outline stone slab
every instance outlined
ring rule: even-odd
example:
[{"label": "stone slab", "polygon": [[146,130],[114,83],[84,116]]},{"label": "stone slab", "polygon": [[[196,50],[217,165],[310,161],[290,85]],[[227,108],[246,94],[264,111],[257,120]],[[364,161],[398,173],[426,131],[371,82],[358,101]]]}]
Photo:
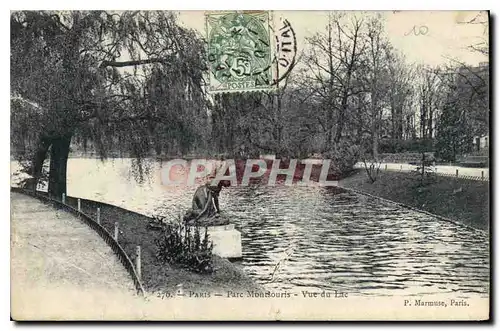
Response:
[{"label": "stone slab", "polygon": [[[242,259],[242,248],[241,233],[237,230],[235,228],[234,224],[229,224],[227,225],[217,226],[213,226],[207,227],[208,235],[214,246],[213,251],[214,254],[224,258],[233,259]],[[205,228],[201,226],[200,231],[200,235],[203,237],[205,234]],[[192,227],[190,231],[194,231],[194,227]]]}]

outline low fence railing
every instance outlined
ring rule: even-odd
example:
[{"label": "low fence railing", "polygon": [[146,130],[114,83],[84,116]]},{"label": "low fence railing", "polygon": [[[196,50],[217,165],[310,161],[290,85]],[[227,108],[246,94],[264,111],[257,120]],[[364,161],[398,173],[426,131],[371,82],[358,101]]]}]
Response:
[{"label": "low fence railing", "polygon": [[458,177],[456,174],[444,173],[434,172],[435,175],[446,177],[450,177],[467,179],[479,181],[489,181],[489,177],[481,176],[462,175],[458,175]]},{"label": "low fence railing", "polygon": [[[465,179],[480,181],[489,181],[489,174],[485,174],[485,172],[481,170],[481,176],[465,175],[461,174],[459,169],[455,169],[455,173],[440,172],[439,170],[434,167],[430,167],[433,169],[432,174],[437,176],[448,177],[458,178]],[[415,168],[409,168],[401,166],[398,168],[388,168],[386,164],[382,164],[379,169],[382,171],[403,172],[408,173],[413,173],[417,172]],[[364,169],[364,165],[357,165],[355,168]]]},{"label": "low fence railing", "polygon": [[[75,208],[65,203],[64,195],[61,201],[40,193],[24,189],[23,188],[11,187],[11,191],[27,195],[38,199],[44,202],[49,203],[74,215],[80,219],[98,234],[111,248],[130,275],[134,283],[136,290],[139,295],[146,295],[141,281],[140,260],[140,246],[137,247],[137,253],[136,260],[137,270],[130,258],[114,237],[97,221],[82,211],[81,208]],[[98,218],[100,217],[98,213]]]},{"label": "low fence railing", "polygon": [[[432,173],[433,175],[445,177],[450,177],[454,178],[467,179],[479,181],[489,181],[489,177],[485,177],[483,172],[483,176],[461,175],[457,169],[455,174],[441,172],[434,170]],[[381,170],[387,171],[402,172],[412,173],[416,173],[416,169],[382,169],[382,167],[381,166]]]}]

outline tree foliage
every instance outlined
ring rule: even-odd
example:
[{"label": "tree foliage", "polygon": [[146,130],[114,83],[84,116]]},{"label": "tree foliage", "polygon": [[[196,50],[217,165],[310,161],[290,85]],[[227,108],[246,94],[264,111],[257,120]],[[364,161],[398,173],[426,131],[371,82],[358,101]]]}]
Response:
[{"label": "tree foliage", "polygon": [[[332,159],[340,172],[347,172],[358,159],[377,161],[379,152],[414,150],[421,152],[435,150],[447,160],[471,151],[473,137],[488,134],[489,98],[489,66],[471,66],[451,59],[448,65],[433,67],[410,63],[391,43],[384,28],[385,22],[381,14],[342,12],[329,13],[325,29],[307,38],[303,53],[297,55],[297,64],[275,91],[208,95],[204,78],[207,72],[205,57],[205,41],[194,31],[182,26],[175,13],[162,11],[129,11],[117,12],[95,11],[20,11],[11,13],[11,140],[14,154],[32,177],[32,187],[43,175],[43,162],[49,158],[49,193],[57,196],[66,191],[66,168],[70,147],[94,151],[102,158],[113,156],[132,157],[140,175],[144,169],[142,161],[151,156],[226,154],[230,156],[253,157],[265,152],[290,157],[306,157],[319,154]],[[485,53],[487,43],[472,51]],[[463,24],[485,23],[476,18]]]},{"label": "tree foliage", "polygon": [[203,87],[203,42],[194,31],[179,26],[174,12],[121,12],[113,13],[101,11],[39,12],[12,12],[11,19],[11,52],[12,112],[13,128],[22,126],[18,120],[34,111],[36,115],[23,130],[17,130],[12,139],[18,159],[29,160],[29,172],[36,182],[41,175],[41,164],[50,150],[49,194],[58,195],[66,191],[66,165],[71,141],[86,146],[90,142],[101,157],[106,157],[110,151],[123,153],[140,160],[153,152],[169,151],[184,152],[192,142],[204,142],[201,122],[206,115],[206,103]]},{"label": "tree foliage", "polygon": [[480,137],[488,134],[489,116],[489,66],[472,67],[461,65],[449,68],[443,79],[444,89],[445,93],[443,102],[444,102],[437,126],[436,147],[439,156],[445,160],[450,161],[455,161],[458,155],[468,154],[472,152],[474,137]]}]

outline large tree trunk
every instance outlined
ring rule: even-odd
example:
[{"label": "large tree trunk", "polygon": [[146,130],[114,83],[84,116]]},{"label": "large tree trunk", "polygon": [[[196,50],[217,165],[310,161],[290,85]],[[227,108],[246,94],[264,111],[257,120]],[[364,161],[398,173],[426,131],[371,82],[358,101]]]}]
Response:
[{"label": "large tree trunk", "polygon": [[69,149],[71,140],[71,135],[66,135],[52,140],[50,163],[49,182],[48,191],[49,195],[57,198],[61,197],[62,193],[66,193],[66,189],[67,169],[67,162],[69,153]]},{"label": "large tree trunk", "polygon": [[403,106],[399,105],[396,112],[396,138],[399,139],[403,139]]},{"label": "large tree trunk", "polygon": [[433,109],[431,105],[428,110],[428,125],[427,123],[428,131],[428,138],[431,139],[433,138]]},{"label": "large tree trunk", "polygon": [[[344,127],[345,117],[345,112],[347,108],[348,95],[348,91],[346,88],[343,93],[342,98],[341,105],[338,117],[336,134],[335,135],[334,142],[337,143],[340,141]],[[350,72],[348,75],[350,81]]]},{"label": "large tree trunk", "polygon": [[326,122],[327,130],[326,143],[325,150],[329,150],[330,148],[331,142],[332,144],[334,126],[333,119],[333,109],[332,109],[329,104],[327,112],[327,124]]},{"label": "large tree trunk", "polygon": [[345,113],[346,105],[344,105],[344,101],[341,106],[338,118],[336,134],[335,135],[334,142],[337,143],[341,140],[345,122]]},{"label": "large tree trunk", "polygon": [[377,115],[376,113],[375,115],[372,124],[372,135],[373,133],[372,140],[372,149],[373,159],[376,161],[378,161],[378,155],[379,137]]},{"label": "large tree trunk", "polygon": [[30,174],[32,177],[26,184],[25,188],[35,191],[39,180],[41,178],[43,167],[44,162],[46,158],[47,152],[50,146],[50,140],[44,138],[40,138],[35,154],[33,156],[31,166],[31,170]]},{"label": "large tree trunk", "polygon": [[[420,137],[423,139],[427,138],[426,137],[426,111],[425,104],[423,104],[421,105],[420,124]],[[424,102],[423,100],[422,102]]]},{"label": "large tree trunk", "polygon": [[396,141],[397,139],[397,135],[396,130],[397,132],[396,125],[397,121],[396,116],[397,118],[397,112],[395,108],[394,102],[395,101],[391,100],[391,104],[390,108],[391,114],[391,137],[393,141]]},{"label": "large tree trunk", "polygon": [[397,105],[393,107],[395,108],[391,108],[392,131],[392,137],[394,142],[403,139],[403,122],[402,107],[401,105]]}]

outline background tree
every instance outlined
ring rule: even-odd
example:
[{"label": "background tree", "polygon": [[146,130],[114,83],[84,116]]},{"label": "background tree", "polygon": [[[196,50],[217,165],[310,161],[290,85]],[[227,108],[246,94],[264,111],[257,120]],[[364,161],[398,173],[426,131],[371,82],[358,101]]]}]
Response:
[{"label": "background tree", "polygon": [[389,89],[388,94],[391,120],[390,134],[394,144],[409,137],[404,135],[408,129],[408,119],[413,113],[413,97],[415,92],[413,86],[416,71],[413,66],[407,64],[405,58],[402,54],[398,54],[395,49],[390,48],[387,53]]},{"label": "background tree", "polygon": [[436,149],[439,155],[444,159],[450,161],[456,161],[457,155],[468,154],[472,152],[474,137],[481,137],[488,134],[489,116],[489,85],[488,87],[489,66],[485,64],[477,67],[468,66],[460,65],[446,68],[441,75],[443,83],[445,87],[444,106],[440,115],[437,128],[436,145]]},{"label": "background tree", "polygon": [[483,55],[485,61],[476,66],[468,64],[453,58],[446,58],[450,61],[443,69],[440,76],[442,82],[445,105],[439,119],[437,137],[436,152],[448,161],[455,161],[458,155],[475,153],[479,151],[473,151],[473,139],[488,135],[490,110],[489,99],[489,63],[487,57],[489,53],[489,17],[488,12],[484,11],[476,14],[472,17],[465,18],[458,23],[467,26],[483,26],[482,35],[478,35],[468,47],[472,53]]},{"label": "background tree", "polygon": [[418,94],[419,102],[418,102],[420,113],[420,137],[425,140],[429,140],[434,137],[434,133],[436,110],[440,108],[440,104],[442,97],[440,93],[441,83],[439,79],[439,69],[436,68],[420,67],[419,72],[421,73]]},{"label": "background tree", "polygon": [[367,54],[365,54],[364,68],[369,104],[370,120],[371,124],[372,156],[375,160],[378,160],[379,141],[381,133],[382,115],[384,109],[387,103],[387,99],[389,88],[389,67],[387,55],[390,50],[388,41],[384,34],[383,25],[380,17],[370,17],[367,23],[367,31],[366,35],[367,43]]},{"label": "background tree", "polygon": [[343,135],[346,124],[346,118],[351,100],[363,87],[356,83],[356,72],[360,68],[361,58],[366,46],[362,37],[362,30],[364,23],[362,15],[341,14],[330,14],[325,33],[318,33],[311,37],[306,39],[311,48],[304,58],[307,68],[304,75],[302,87],[310,91],[313,100],[318,103],[321,112],[324,116],[321,120],[325,130],[325,150],[329,149],[331,143],[340,141]]}]

